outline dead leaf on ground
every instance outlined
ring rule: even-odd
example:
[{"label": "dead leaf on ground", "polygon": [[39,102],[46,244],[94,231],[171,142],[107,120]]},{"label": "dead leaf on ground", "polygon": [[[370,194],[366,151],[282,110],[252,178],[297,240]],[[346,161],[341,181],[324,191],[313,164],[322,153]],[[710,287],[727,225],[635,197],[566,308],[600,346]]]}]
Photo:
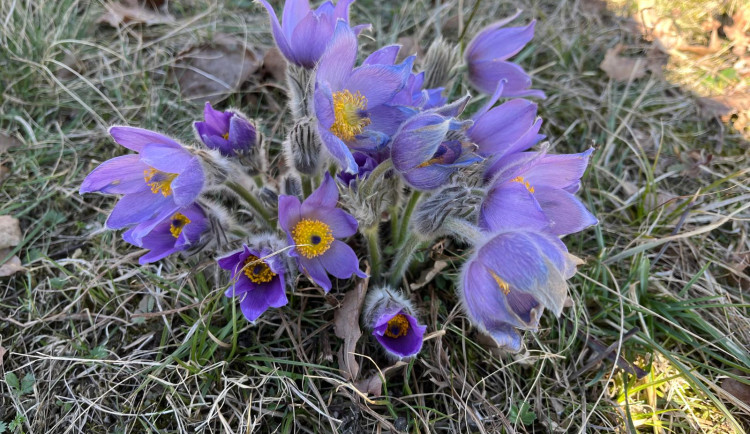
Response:
[{"label": "dead leaf on ground", "polygon": [[705,120],[724,117],[732,113],[733,108],[711,97],[698,97],[697,101],[700,117]]},{"label": "dead leaf on ground", "polygon": [[724,390],[746,404],[750,406],[750,385],[741,382],[733,378],[727,378],[722,381],[721,386]]},{"label": "dead leaf on ground", "polygon": [[210,42],[190,48],[180,53],[173,69],[184,98],[206,100],[216,104],[238,89],[260,66],[260,61],[254,51],[242,40],[230,35],[218,33]]},{"label": "dead leaf on ground", "polygon": [[18,219],[7,215],[2,215],[0,218],[0,249],[16,246],[22,241],[22,233]]},{"label": "dead leaf on ground", "polygon": [[[20,259],[16,256],[12,256],[7,262],[0,264],[0,277],[8,277],[14,274],[25,270],[21,263]],[[0,249],[0,262],[9,255],[12,249]]]},{"label": "dead leaf on ground", "polygon": [[[355,359],[356,345],[362,334],[359,324],[362,305],[364,301],[368,286],[369,279],[366,278],[358,281],[354,288],[349,291],[344,297],[340,307],[334,314],[334,332],[336,336],[344,340],[344,342],[338,353],[339,368],[343,371],[345,379],[349,380],[353,380],[357,378],[359,373],[359,365]],[[369,267],[365,272],[369,275]]]},{"label": "dead leaf on ground", "polygon": [[6,179],[10,177],[11,171],[6,166],[0,165],[0,186],[3,184]]},{"label": "dead leaf on ground", "polygon": [[415,36],[403,36],[398,38],[397,43],[401,45],[401,49],[400,50],[397,57],[397,63],[402,61],[406,58],[412,55],[417,55],[417,58],[423,58],[424,54],[420,47],[419,42]]},{"label": "dead leaf on ground", "polygon": [[286,79],[287,62],[280,50],[275,47],[273,47],[264,54],[262,69],[263,74],[267,74],[274,78],[277,81],[283,83]]},{"label": "dead leaf on ground", "polygon": [[4,132],[0,132],[0,153],[7,152],[9,149],[20,146],[22,145],[21,141],[14,137]]},{"label": "dead leaf on ground", "polygon": [[[409,364],[403,361],[402,361],[398,361],[393,365],[388,367],[379,372],[375,372],[370,377],[360,380],[355,383],[355,387],[361,392],[365,394],[377,397],[382,395],[383,378],[387,379],[391,375],[397,370],[402,367]],[[381,374],[382,371],[382,378]]]},{"label": "dead leaf on ground", "polygon": [[619,44],[608,50],[603,61],[601,62],[600,67],[610,78],[616,81],[626,82],[644,77],[649,70],[660,70],[661,66],[656,64],[651,60],[645,57],[625,57],[620,55],[624,48],[623,44]]},{"label": "dead leaf on ground", "polygon": [[434,263],[432,268],[428,270],[424,270],[416,282],[410,284],[410,288],[413,290],[419,289],[429,283],[448,266],[448,262],[443,260],[439,260]]},{"label": "dead leaf on ground", "polygon": [[4,357],[7,351],[4,347],[0,346],[0,367],[3,365]]},{"label": "dead leaf on ground", "polygon": [[175,18],[169,14],[156,12],[138,4],[125,4],[114,2],[105,4],[106,11],[97,19],[96,23],[105,23],[115,28],[119,28],[122,25],[133,23],[138,24],[138,23],[148,25],[167,24],[175,22]]}]

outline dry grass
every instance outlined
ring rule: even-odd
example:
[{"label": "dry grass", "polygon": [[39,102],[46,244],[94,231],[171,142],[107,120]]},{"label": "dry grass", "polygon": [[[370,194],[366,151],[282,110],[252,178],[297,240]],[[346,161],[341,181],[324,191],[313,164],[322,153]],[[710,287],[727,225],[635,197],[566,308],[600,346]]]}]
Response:
[{"label": "dry grass", "polygon": [[[0,158],[13,175],[2,184],[0,212],[20,218],[25,233],[20,255],[29,272],[0,280],[0,345],[8,350],[0,370],[0,422],[18,421],[14,433],[181,432],[631,432],[743,432],[750,427],[750,407],[721,388],[722,379],[750,375],[748,293],[748,146],[737,131],[699,116],[693,97],[678,85],[656,76],[631,83],[611,83],[597,67],[607,49],[619,42],[647,45],[621,18],[591,10],[590,1],[558,2],[541,0],[515,5],[484,1],[474,27],[520,7],[539,20],[536,40],[517,57],[549,96],[539,107],[555,152],[579,152],[593,144],[597,150],[581,193],[602,224],[568,239],[569,250],[587,261],[572,282],[573,306],[558,320],[547,314],[538,334],[527,333],[527,350],[517,355],[500,354],[477,335],[456,307],[451,282],[458,264],[453,262],[438,279],[413,295],[433,336],[418,357],[389,378],[383,398],[364,399],[343,379],[334,356],[341,342],[331,334],[333,313],[345,287],[327,297],[303,283],[286,308],[270,311],[252,328],[220,290],[226,282],[209,258],[174,259],[141,268],[135,251],[102,227],[112,199],[77,195],[79,182],[97,163],[122,153],[105,135],[111,123],[139,125],[189,140],[191,122],[200,112],[200,103],[182,101],[168,68],[178,51],[219,31],[236,34],[255,46],[270,44],[264,13],[248,1],[217,2],[198,0],[169,3],[179,22],[168,26],[132,26],[118,31],[93,25],[102,4],[70,0],[47,2],[12,0],[0,2],[0,128],[22,139],[23,145]],[[468,17],[473,1],[387,3],[359,0],[354,9],[357,22],[373,22],[375,40],[365,46],[396,42],[398,33],[416,35],[422,45],[442,27],[445,37],[455,39],[457,6],[462,4],[461,21]],[[283,127],[282,94],[275,85],[252,81],[226,102],[264,119],[269,137]],[[599,352],[586,341],[593,338],[649,373],[640,381],[608,361],[588,364]],[[360,348],[366,374],[388,365],[370,343]],[[423,255],[425,267],[436,257],[461,253],[448,241]],[[641,330],[628,340],[622,338],[637,326]],[[65,64],[76,72],[60,74]]]}]

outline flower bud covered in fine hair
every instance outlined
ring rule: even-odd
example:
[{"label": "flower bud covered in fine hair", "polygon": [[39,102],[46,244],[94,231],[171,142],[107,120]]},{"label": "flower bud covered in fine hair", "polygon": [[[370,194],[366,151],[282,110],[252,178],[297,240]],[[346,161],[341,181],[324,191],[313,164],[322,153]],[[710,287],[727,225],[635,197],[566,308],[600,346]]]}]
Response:
[{"label": "flower bud covered in fine hair", "polygon": [[284,150],[288,165],[295,168],[299,172],[306,175],[314,175],[319,171],[320,163],[321,148],[322,144],[317,132],[317,126],[315,120],[308,118],[303,118],[297,122],[289,133],[287,140],[284,143]]},{"label": "flower bud covered in fine hair", "polygon": [[415,210],[414,216],[411,221],[411,227],[415,233],[425,240],[447,235],[447,229],[444,223],[447,218],[452,217],[471,221],[476,220],[476,212],[482,200],[483,196],[474,193],[471,188],[461,185],[449,185],[436,192],[431,196],[421,201]]},{"label": "flower bud covered in fine hair", "polygon": [[442,38],[438,37],[430,46],[425,56],[424,65],[425,76],[423,86],[426,88],[436,88],[448,85],[455,75],[459,57],[458,46],[445,42]]},{"label": "flower bud covered in fine hair", "polygon": [[419,324],[414,316],[415,312],[410,303],[402,294],[388,287],[372,289],[366,300],[363,312],[363,321],[368,329],[372,330],[372,334],[391,358],[406,358],[414,356],[421,350],[423,338],[426,326]]}]

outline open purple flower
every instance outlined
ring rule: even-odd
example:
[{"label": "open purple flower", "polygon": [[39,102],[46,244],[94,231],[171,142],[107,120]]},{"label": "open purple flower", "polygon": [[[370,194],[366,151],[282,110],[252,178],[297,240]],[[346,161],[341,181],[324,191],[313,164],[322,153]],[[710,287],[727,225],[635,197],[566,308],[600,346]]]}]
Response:
[{"label": "open purple flower", "polygon": [[[324,2],[315,10],[311,10],[308,0],[286,0],[284,7],[281,24],[270,4],[265,0],[257,0],[265,7],[268,12],[274,38],[279,49],[289,62],[310,69],[314,68],[332,37],[338,20],[342,20],[348,28],[349,16],[349,6],[355,0],[339,0],[335,6],[331,1]],[[355,31],[359,30],[359,26]]]},{"label": "open purple flower", "polygon": [[493,337],[500,346],[517,352],[521,346],[521,339],[516,329],[535,330],[538,326],[539,318],[545,306],[559,317],[567,292],[567,280],[575,274],[576,263],[558,238],[544,232],[520,229],[492,234],[486,242],[476,247],[474,252],[464,266],[461,274],[459,295],[469,318],[477,328]]},{"label": "open purple flower", "polygon": [[200,206],[193,204],[179,210],[168,218],[161,221],[138,240],[133,234],[135,227],[127,231],[122,236],[125,241],[134,245],[151,250],[139,258],[139,264],[145,264],[157,261],[173,253],[184,250],[199,242],[202,234],[208,227],[206,216]]},{"label": "open purple flower", "polygon": [[516,54],[533,38],[535,21],[523,27],[503,27],[517,17],[518,13],[513,16],[489,25],[483,29],[471,40],[466,49],[465,56],[468,67],[468,77],[470,82],[481,91],[487,94],[492,94],[502,80],[506,81],[504,95],[509,96],[533,96],[545,98],[543,91],[528,89],[531,85],[531,78],[520,66],[506,60]]},{"label": "open purple flower", "polygon": [[395,130],[393,117],[401,112],[399,108],[386,106],[405,85],[410,75],[413,58],[409,58],[399,65],[371,63],[376,60],[368,61],[358,68],[354,68],[357,55],[357,40],[355,32],[342,22],[338,22],[333,38],[318,64],[314,97],[314,108],[318,123],[318,131],[326,148],[343,169],[350,173],[357,173],[358,168],[351,150],[372,152],[382,149],[389,142],[388,130]]},{"label": "open purple flower", "polygon": [[158,133],[138,128],[128,127],[110,127],[109,132],[117,143],[138,153],[117,157],[106,161],[92,171],[84,180],[80,188],[80,193],[97,192],[124,195],[115,206],[106,222],[107,228],[114,229],[137,225],[131,232],[132,239],[138,244],[140,239],[153,230],[156,225],[175,214],[178,210],[193,203],[201,193],[204,183],[204,173],[199,159],[175,141]]},{"label": "open purple flower", "polygon": [[340,279],[349,278],[354,274],[366,278],[366,274],[359,270],[359,261],[354,251],[338,238],[348,237],[356,233],[358,225],[356,220],[346,212],[336,207],[339,196],[337,187],[333,178],[327,173],[320,187],[301,203],[297,197],[284,195],[279,196],[278,212],[280,225],[287,235],[288,243],[294,247],[289,254],[296,258],[299,270],[328,292],[332,286],[328,273]]},{"label": "open purple flower", "polygon": [[465,128],[466,123],[431,111],[421,113],[407,120],[393,138],[391,146],[391,157],[395,168],[409,185],[420,190],[433,190],[445,184],[452,173],[461,166],[465,166],[482,159],[473,152],[474,145],[464,142],[447,138],[448,132]]},{"label": "open purple flower", "polygon": [[218,149],[224,156],[233,156],[247,152],[250,148],[256,144],[256,130],[254,126],[240,115],[233,111],[220,111],[213,109],[210,102],[206,102],[204,110],[204,121],[194,123],[195,130],[200,138],[206,146],[212,149]]},{"label": "open purple flower", "polygon": [[280,256],[267,247],[253,248],[243,245],[242,250],[232,253],[217,260],[220,267],[230,271],[233,284],[224,294],[228,297],[238,297],[240,301],[240,307],[243,314],[249,321],[255,322],[259,316],[271,307],[277,308],[286,305],[288,301],[285,292],[285,275],[286,271],[284,261]]},{"label": "open purple flower", "polygon": [[579,189],[581,177],[587,166],[593,148],[578,154],[550,154],[518,153],[516,158],[504,159],[508,166],[492,168],[496,175],[481,206],[479,220],[480,227],[489,231],[507,230],[521,226],[538,230],[543,229],[555,235],[561,236],[577,232],[598,222],[574,194]]},{"label": "open purple flower", "polygon": [[414,316],[414,311],[408,299],[404,298],[401,293],[388,287],[377,287],[370,290],[363,309],[363,321],[368,328],[372,330],[372,334],[383,347],[388,355],[398,358],[402,358],[414,356],[421,350],[423,338],[426,326],[420,325]]}]

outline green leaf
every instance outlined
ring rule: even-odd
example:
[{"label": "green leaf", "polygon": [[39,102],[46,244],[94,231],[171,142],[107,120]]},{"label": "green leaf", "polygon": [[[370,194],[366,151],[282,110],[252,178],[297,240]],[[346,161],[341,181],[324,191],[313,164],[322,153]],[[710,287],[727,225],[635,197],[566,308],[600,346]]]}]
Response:
[{"label": "green leaf", "polygon": [[2,434],[6,432],[7,428],[7,424],[4,422],[0,421],[0,434]]},{"label": "green leaf", "polygon": [[33,388],[35,381],[35,376],[31,373],[27,373],[21,381],[20,394],[22,395],[29,394],[33,392]]},{"label": "green leaf", "polygon": [[510,411],[510,417],[514,423],[518,423],[519,421],[525,425],[529,425],[533,423],[537,418],[536,414],[532,411],[530,411],[530,405],[525,402],[521,404],[520,408],[515,405],[511,406]]},{"label": "green leaf", "polygon": [[12,389],[16,392],[20,390],[20,384],[18,378],[15,373],[11,372],[7,372],[5,375],[5,380],[8,385]]}]

